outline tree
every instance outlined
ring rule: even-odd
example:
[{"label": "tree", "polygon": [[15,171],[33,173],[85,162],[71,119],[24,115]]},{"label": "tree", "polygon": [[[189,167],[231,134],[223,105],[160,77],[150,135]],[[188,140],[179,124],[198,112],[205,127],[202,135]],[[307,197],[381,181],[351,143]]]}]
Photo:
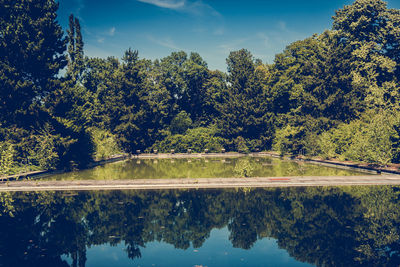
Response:
[{"label": "tree", "polygon": [[56,20],[57,16],[56,12],[58,7],[54,0],[28,0],[20,1],[0,0],[0,105],[0,120],[4,122],[11,123],[17,122],[22,125],[28,125],[31,121],[25,115],[34,103],[40,103],[46,95],[57,87],[57,76],[59,72],[66,64],[64,52],[66,43],[63,37],[63,32],[61,27]]},{"label": "tree", "polygon": [[84,69],[84,53],[83,48],[84,44],[81,32],[81,27],[78,19],[74,17],[72,13],[69,18],[69,29],[67,30],[68,36],[68,53],[69,57],[68,58],[67,79],[71,79],[75,84],[81,77],[82,73]]},{"label": "tree", "polygon": [[261,76],[257,73],[254,58],[248,50],[242,49],[242,50],[231,52],[227,60],[228,70],[228,85],[223,95],[223,104],[219,107],[221,115],[219,120],[220,128],[223,129],[223,136],[231,140],[240,136],[248,140],[259,140],[250,148],[268,148],[270,145],[270,140],[272,125],[271,123],[272,117],[268,107],[268,102],[266,92],[260,82]]},{"label": "tree", "polygon": [[139,123],[145,119],[141,109],[142,109],[140,95],[142,89],[143,75],[140,70],[138,52],[128,49],[125,53],[123,59],[123,64],[121,68],[121,74],[117,90],[118,90],[115,101],[112,105],[118,105],[119,114],[117,120],[115,120],[113,129],[118,136],[123,149],[129,152],[133,152],[136,149],[142,149],[143,145],[140,140],[145,137],[142,134],[141,130],[146,130],[140,128]]},{"label": "tree", "polygon": [[85,111],[91,115],[89,116],[85,116],[89,121],[89,125],[104,129],[111,130],[115,125],[118,114],[119,107],[114,101],[118,93],[116,89],[121,72],[120,71],[120,63],[118,59],[113,57],[108,57],[107,59],[97,58],[86,58],[85,71],[82,76],[82,84],[90,98],[90,108],[85,107]]},{"label": "tree", "polygon": [[205,86],[209,77],[210,72],[208,69],[207,64],[198,53],[190,53],[189,57],[185,52],[181,51],[179,52],[174,52],[169,56],[162,59],[161,62],[156,61],[156,65],[159,65],[159,72],[161,72],[162,76],[161,82],[169,92],[172,103],[173,110],[172,108],[171,118],[175,117],[176,114],[183,110],[188,113],[194,123],[200,124],[209,113],[204,113],[204,108],[206,100],[206,92],[207,88]]},{"label": "tree", "polygon": [[186,85],[186,89],[183,94],[181,101],[178,102],[179,106],[188,113],[190,114],[192,120],[196,121],[200,120],[203,116],[211,115],[204,112],[204,107],[206,100],[206,89],[204,85],[207,81],[209,77],[209,71],[206,62],[202,59],[198,53],[191,53],[189,58],[183,65],[183,75]]},{"label": "tree", "polygon": [[[162,74],[162,82],[171,95],[171,99],[174,104],[174,110],[178,108],[178,103],[182,98],[184,94],[187,89],[187,85],[184,79],[183,74],[183,66],[187,59],[187,54],[182,51],[178,52],[174,52],[169,56],[164,58],[159,62],[160,66],[160,71]],[[175,114],[171,114],[172,116]]]},{"label": "tree", "polygon": [[171,122],[171,127],[170,125],[171,133],[174,134],[184,134],[188,128],[189,129],[192,125],[192,121],[188,115],[185,111],[181,111]]},{"label": "tree", "polygon": [[93,103],[93,94],[83,86],[83,72],[86,68],[85,64],[83,48],[83,42],[79,20],[71,14],[69,18],[69,26],[67,39],[68,43],[68,63],[65,76],[62,80],[61,86],[50,95],[46,100],[46,106],[48,110],[53,116],[65,118],[73,121],[77,125],[81,125],[87,127],[93,120],[91,112],[94,112]]},{"label": "tree", "polygon": [[276,114],[286,114],[290,112],[295,115],[300,116],[305,116],[309,115],[315,118],[324,117],[334,120],[340,120],[353,119],[361,112],[365,106],[363,103],[364,96],[358,93],[351,85],[351,51],[338,41],[335,33],[331,31],[327,31],[322,34],[314,36],[301,41],[297,41],[287,46],[283,53],[276,55],[275,62],[271,68],[271,76],[266,83],[271,89],[271,103]]},{"label": "tree", "polygon": [[209,71],[208,78],[203,85],[204,95],[204,101],[202,107],[203,116],[201,119],[204,123],[209,124],[215,123],[215,122],[221,115],[220,110],[221,112],[223,104],[227,91],[227,75],[221,71],[215,70],[217,71]]},{"label": "tree", "polygon": [[[58,76],[60,71],[67,63],[64,53],[66,49],[66,43],[61,26],[56,22],[58,5],[52,0],[28,0],[18,1],[0,0],[0,123],[9,129],[4,140],[14,144],[17,152],[15,156],[19,164],[33,153],[36,162],[46,168],[61,168],[78,166],[82,167],[91,161],[91,146],[83,127],[75,125],[65,118],[56,117],[47,106],[52,105],[50,98],[61,89],[61,81]],[[35,151],[36,145],[41,149]]]},{"label": "tree", "polygon": [[398,66],[400,63],[400,34],[399,30],[400,24],[400,10],[388,9],[386,3],[381,0],[357,0],[351,5],[347,6],[337,11],[334,17],[333,29],[337,31],[338,37],[341,43],[351,47],[352,59],[351,68],[352,82],[352,86],[362,92],[365,96],[369,108],[382,108],[393,107],[398,108],[399,98],[398,76],[400,78],[400,70]]},{"label": "tree", "polygon": [[106,106],[110,109],[111,113],[110,126],[111,131],[117,135],[122,149],[128,152],[133,152],[138,149],[144,150],[152,145],[155,141],[159,134],[160,128],[163,126],[168,108],[168,97],[164,87],[160,87],[152,81],[151,72],[152,65],[150,60],[139,59],[138,52],[130,49],[125,52],[123,59],[123,63],[116,73],[116,77],[115,84],[110,85],[112,91],[110,95],[106,96],[107,100]]}]

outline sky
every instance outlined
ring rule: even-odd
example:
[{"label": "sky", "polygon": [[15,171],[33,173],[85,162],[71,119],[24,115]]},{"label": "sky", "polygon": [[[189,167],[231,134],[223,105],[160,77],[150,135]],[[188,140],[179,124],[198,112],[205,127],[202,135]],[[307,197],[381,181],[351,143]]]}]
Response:
[{"label": "sky", "polygon": [[[255,58],[259,58],[265,63],[272,63],[276,54],[282,52],[286,46],[295,41],[303,39],[331,28],[332,24],[332,17],[339,8],[353,3],[353,0],[202,0],[59,0],[58,21],[66,31],[68,24],[68,17],[71,13],[78,17],[81,24],[86,55],[92,57],[104,57],[112,56],[120,58],[129,47],[138,51],[141,58],[154,59],[166,57],[175,51],[198,52],[207,63],[210,69],[218,69],[226,72],[226,59],[230,52],[244,48],[248,49]],[[388,8],[400,8],[400,0],[388,0]]]}]

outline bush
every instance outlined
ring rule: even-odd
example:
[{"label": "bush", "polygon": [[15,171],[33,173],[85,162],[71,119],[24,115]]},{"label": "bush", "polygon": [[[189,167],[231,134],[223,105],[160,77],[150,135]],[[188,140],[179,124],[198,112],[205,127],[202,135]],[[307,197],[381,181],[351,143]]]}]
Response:
[{"label": "bush", "polygon": [[89,131],[91,137],[94,144],[94,156],[95,160],[101,160],[109,158],[114,155],[117,154],[121,153],[121,151],[117,143],[116,136],[112,134],[108,131],[97,128],[91,128]]},{"label": "bush", "polygon": [[362,130],[356,133],[353,138],[353,141],[348,150],[344,153],[348,158],[382,165],[386,165],[392,161],[394,154],[394,148],[391,140],[396,134],[393,127],[393,117],[382,114],[378,114],[373,117],[371,121],[365,124]]},{"label": "bush", "polygon": [[59,158],[58,163],[56,167],[58,169],[68,169],[83,168],[87,167],[89,163],[93,162],[94,145],[91,137],[89,132],[83,127],[76,126],[72,121],[60,118],[56,118],[51,120],[50,124],[53,130],[53,135],[58,137],[56,138],[55,143],[56,152]]},{"label": "bush", "polygon": [[45,124],[44,128],[39,132],[40,134],[33,136],[36,144],[30,152],[30,159],[34,164],[39,166],[43,169],[48,169],[46,170],[55,169],[59,164],[59,156],[57,152],[57,145],[62,142],[60,135],[54,134],[54,130],[49,124]]},{"label": "bush", "polygon": [[386,165],[390,162],[395,162],[399,154],[396,140],[399,140],[399,133],[396,125],[400,125],[398,116],[383,111],[367,115],[359,120],[353,121],[347,124],[342,124],[322,134],[318,138],[319,149],[321,155],[327,158],[337,157],[341,159],[359,161],[382,165]]},{"label": "bush", "polygon": [[234,140],[235,148],[236,151],[242,153],[249,153],[250,151],[246,143],[246,141],[241,135]]},{"label": "bush", "polygon": [[252,164],[248,158],[240,158],[236,163],[234,169],[234,173],[240,177],[250,177],[252,176],[255,169],[254,165]]},{"label": "bush", "polygon": [[[6,163],[1,163],[4,165],[12,165],[12,167],[7,167],[7,173],[11,172],[10,168],[12,168],[14,173],[18,173],[32,170],[45,169],[63,169],[84,168],[92,161],[93,151],[93,143],[88,133],[84,127],[76,125],[73,121],[58,117],[54,117],[42,109],[38,108],[33,114],[24,116],[25,125],[21,126],[18,124],[10,124],[5,127],[0,124],[0,139],[2,160],[5,161],[4,153],[10,154],[10,144],[12,144],[12,164],[10,156]],[[2,171],[6,172],[3,165]]]},{"label": "bush", "polygon": [[345,157],[346,151],[348,151],[354,140],[354,138],[365,126],[363,122],[358,120],[347,124],[344,123],[335,128],[323,133],[317,137],[317,143],[319,150],[320,155],[326,158]]},{"label": "bush", "polygon": [[0,142],[0,177],[9,175],[13,174],[13,168],[15,164],[14,158],[16,153],[15,149],[13,144],[6,142]]},{"label": "bush", "polygon": [[286,125],[285,127],[276,130],[275,137],[273,144],[273,150],[278,152],[282,155],[286,154],[287,153],[291,154],[296,153],[301,150],[302,144],[301,146],[302,127],[297,127],[289,125]]},{"label": "bush", "polygon": [[181,111],[171,122],[170,129],[172,134],[184,134],[192,125],[192,121],[188,114],[184,111]]},{"label": "bush", "polygon": [[155,143],[152,147],[152,149],[157,149],[159,152],[166,153],[170,152],[172,148],[179,153],[185,153],[189,149],[196,153],[203,152],[206,148],[211,152],[220,152],[222,148],[226,147],[227,140],[223,138],[216,135],[216,130],[212,128],[199,127],[197,128],[187,130],[185,134],[181,134],[169,135],[161,141]]}]

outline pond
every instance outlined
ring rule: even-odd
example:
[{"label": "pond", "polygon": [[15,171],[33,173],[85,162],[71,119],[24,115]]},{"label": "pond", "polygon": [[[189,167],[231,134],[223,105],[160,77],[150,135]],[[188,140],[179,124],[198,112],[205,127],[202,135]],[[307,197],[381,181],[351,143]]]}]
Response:
[{"label": "pond", "polygon": [[19,193],[0,193],[0,266],[217,266],[398,266],[400,262],[400,212],[399,187],[387,186],[359,186],[355,187],[329,187],[202,190],[111,191]]},{"label": "pond", "polygon": [[367,174],[351,170],[347,170],[307,163],[301,161],[285,160],[269,157],[248,157],[241,157],[211,158],[205,157],[196,158],[146,159],[134,159],[121,162],[111,163],[91,169],[54,175],[44,179],[49,180],[94,180],[117,179],[135,179],[190,178],[221,178],[244,177],[273,177],[296,176],[339,176],[362,175]]}]

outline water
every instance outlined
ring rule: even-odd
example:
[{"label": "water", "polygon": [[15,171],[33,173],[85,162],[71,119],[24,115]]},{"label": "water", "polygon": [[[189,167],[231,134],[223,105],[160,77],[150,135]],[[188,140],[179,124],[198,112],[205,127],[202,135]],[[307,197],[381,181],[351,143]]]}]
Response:
[{"label": "water", "polygon": [[45,178],[51,180],[91,180],[95,179],[99,180],[110,179],[139,179],[172,178],[216,178],[247,177],[271,177],[294,176],[335,176],[366,175],[362,173],[352,170],[346,170],[307,163],[298,161],[284,160],[268,157],[236,157],[234,158],[206,158],[176,159],[136,159],[120,162],[108,164],[91,169],[75,172],[66,173]]},{"label": "water", "polygon": [[400,212],[399,187],[385,186],[359,186],[350,187],[269,188],[265,189],[119,191],[16,193],[0,193],[0,266],[221,266],[400,266]]}]

